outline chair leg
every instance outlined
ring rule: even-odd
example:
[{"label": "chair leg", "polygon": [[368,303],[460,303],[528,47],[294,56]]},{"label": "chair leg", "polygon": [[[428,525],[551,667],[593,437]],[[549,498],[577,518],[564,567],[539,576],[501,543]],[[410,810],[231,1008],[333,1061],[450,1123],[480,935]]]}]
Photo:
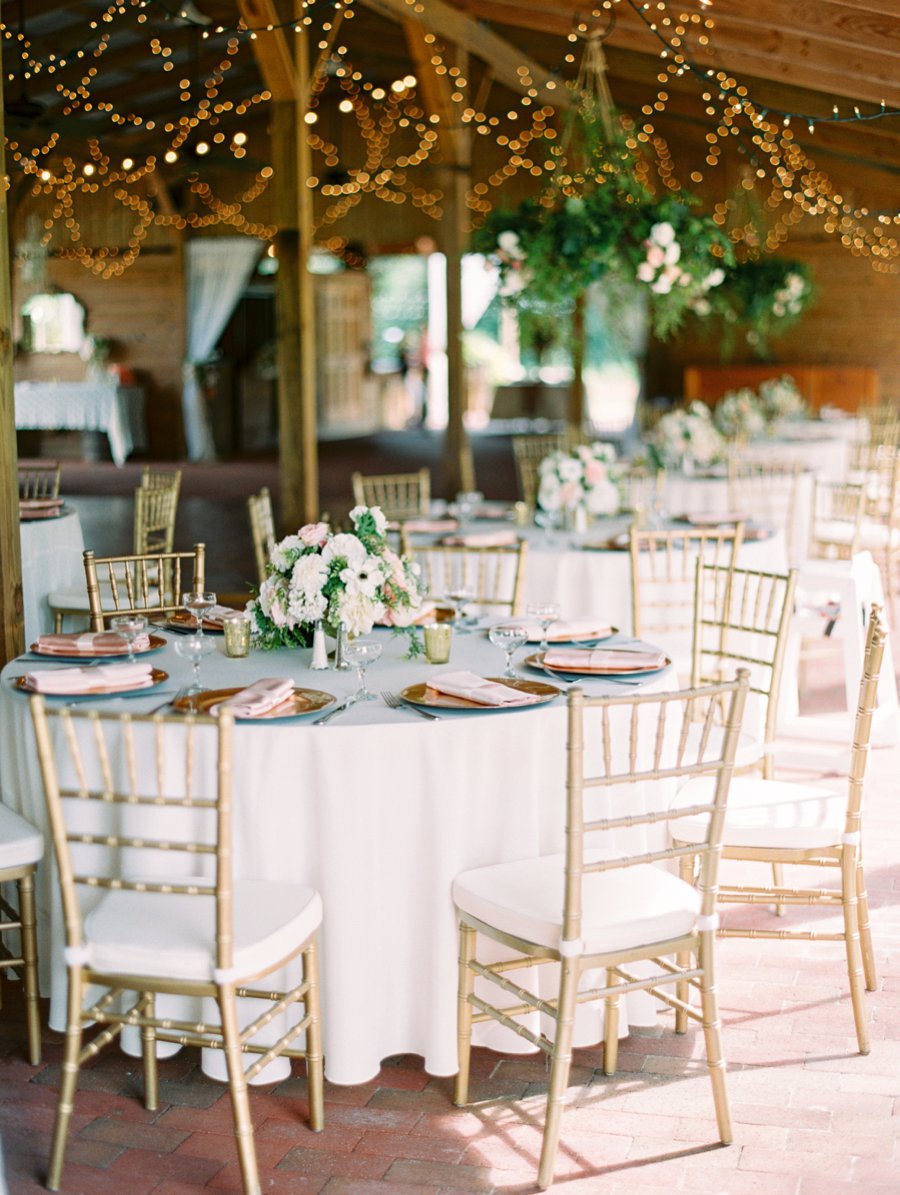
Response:
[{"label": "chair leg", "polygon": [[[158,1106],[158,1074],[155,1025],[144,1025],[141,1031],[142,1052],[145,1093],[145,1108],[150,1111],[155,1111]],[[143,993],[140,1006],[144,1016],[149,1020],[155,1017],[155,995],[151,992]]]},{"label": "chair leg", "polygon": [[877,977],[871,933],[868,900],[864,872],[861,859],[858,857],[856,874],[857,906],[857,915],[859,930],[866,990],[871,991],[877,990]]},{"label": "chair leg", "polygon": [[857,893],[857,852],[846,845],[843,850],[841,868],[844,932],[849,984],[859,1052],[864,1055],[870,1052],[867,1015],[864,996],[863,961],[859,931]]},{"label": "chair leg", "polygon": [[729,1102],[726,1081],[726,1065],[722,1049],[721,1032],[715,976],[714,952],[715,948],[715,934],[713,930],[701,931],[698,951],[701,970],[700,985],[702,1024],[705,1039],[707,1062],[711,1081],[719,1135],[723,1144],[730,1144],[733,1139]]},{"label": "chair leg", "polygon": [[54,633],[62,633],[64,613],[60,611],[54,611]]},{"label": "chair leg", "polygon": [[243,1053],[241,1048],[236,1006],[236,999],[233,985],[220,985],[218,989],[218,999],[233,1115],[235,1136],[243,1185],[244,1195],[261,1195],[253,1134],[253,1129],[249,1108],[248,1089],[243,1066]]},{"label": "chair leg", "polygon": [[[617,1067],[619,1028],[620,996],[616,994],[610,994],[605,1000],[604,1023],[604,1053],[603,1074],[610,1077],[615,1075]],[[612,987],[620,982],[619,976],[611,968],[606,971],[607,986]]]},{"label": "chair leg", "polygon": [[[783,866],[778,863],[773,863],[772,867],[773,883],[776,888],[783,888],[784,884],[784,879]],[[776,903],[774,912],[777,917],[783,917],[785,914],[785,905]]]},{"label": "chair leg", "polygon": [[458,992],[458,1059],[459,1067],[454,1086],[453,1102],[457,1106],[464,1106],[468,1100],[468,1092],[470,1068],[472,1009],[469,999],[474,989],[474,977],[469,965],[475,954],[476,931],[460,922]]},{"label": "chair leg", "polygon": [[[694,885],[694,877],[695,857],[690,855],[680,857],[679,864],[680,877],[686,884]],[[681,1010],[676,1009],[675,1018],[675,1032],[682,1035],[686,1033],[688,1021],[687,1013]],[[686,981],[679,981],[676,985],[676,998],[686,1005],[690,999],[690,984]],[[677,955],[676,962],[679,967],[686,969],[690,966],[691,960],[690,952],[682,952]]]},{"label": "chair leg", "polygon": [[82,1038],[81,1008],[83,997],[83,973],[80,967],[72,967],[68,974],[67,1023],[60,1082],[46,1186],[51,1191],[59,1191],[69,1125],[73,1107],[79,1069]]},{"label": "chair leg", "polygon": [[24,990],[26,1005],[26,1017],[30,1063],[36,1067],[41,1062],[41,1034],[37,962],[37,947],[34,890],[34,872],[30,873],[18,879],[19,915],[21,927]]},{"label": "chair leg", "polygon": [[307,984],[306,1009],[309,1020],[306,1035],[306,1061],[309,1102],[309,1123],[312,1131],[319,1132],[324,1128],[324,1066],[319,994],[318,961],[316,943],[314,939],[303,953],[304,977]]},{"label": "chair leg", "polygon": [[561,1121],[571,1064],[575,1012],[577,1007],[577,991],[580,972],[580,959],[566,956],[560,963],[561,975],[545,1122],[537,1184],[544,1191],[552,1185],[561,1126]]}]

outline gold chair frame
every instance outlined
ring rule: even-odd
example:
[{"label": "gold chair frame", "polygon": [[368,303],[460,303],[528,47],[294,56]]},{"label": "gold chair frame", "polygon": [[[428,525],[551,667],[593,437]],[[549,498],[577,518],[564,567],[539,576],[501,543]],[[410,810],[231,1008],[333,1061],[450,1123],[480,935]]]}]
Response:
[{"label": "gold chair frame", "polygon": [[[157,1040],[225,1051],[243,1188],[246,1195],[260,1195],[247,1085],[274,1057],[306,1058],[311,1129],[323,1128],[323,1064],[319,1006],[316,929],[250,974],[235,965],[232,786],[233,720],[227,712],[218,717],[114,714],[95,710],[49,709],[39,695],[30,700],[61,891],[65,923],[68,1008],[65,1046],[47,1184],[51,1191],[59,1188],[79,1069],[127,1026],[140,1028],[147,1109],[158,1105]],[[124,966],[92,964],[91,927],[78,894],[98,894],[106,901],[131,892],[148,896],[164,919],[168,897],[189,897],[210,902],[210,976],[133,974]],[[160,992],[216,1001],[220,1022],[182,1021],[156,1013],[155,998]],[[269,1047],[252,1040],[273,1017],[294,1005],[303,1005],[303,1017]],[[92,802],[110,812],[114,833],[86,832],[76,813]],[[269,976],[295,958],[302,960],[303,980],[286,992],[273,990]],[[198,771],[208,737],[214,735],[215,788],[208,792]],[[241,996],[266,1003],[249,1024],[239,1027],[237,1001]],[[167,829],[146,833],[146,814],[162,819]],[[83,1027],[92,1023],[104,1027],[90,1042],[82,1044]],[[156,757],[153,766],[138,766],[144,750]],[[306,1049],[291,1048],[291,1042],[305,1030]],[[183,762],[183,773],[173,782],[173,761]],[[242,1058],[249,1053],[259,1056],[245,1071]],[[124,1011],[119,1001],[131,992],[134,1002]],[[99,998],[92,984],[107,989]]]},{"label": "gold chair frame", "polygon": [[[730,843],[727,813],[722,838],[722,859],[771,864],[775,882],[768,886],[721,883],[718,895],[718,904],[773,905],[780,911],[786,906],[841,908],[844,926],[842,932],[753,928],[741,928],[730,921],[718,931],[720,937],[806,941],[843,941],[845,949],[852,1006],[860,1054],[871,1051],[863,990],[875,991],[877,982],[861,843],[863,791],[873,716],[877,703],[877,692],[887,636],[879,607],[874,604],[870,612],[853,736],[850,767],[847,777],[848,793],[843,832],[839,841],[827,846],[781,848]],[[785,886],[781,878],[786,864],[839,870],[839,888]],[[689,856],[682,856],[681,877],[690,880],[693,866]],[[675,845],[686,845],[678,839],[677,825],[672,828]]]},{"label": "gold chair frame", "polygon": [[[91,631],[104,631],[110,618],[120,614],[141,613],[150,618],[180,610],[182,593],[190,590],[196,592],[203,590],[205,583],[205,544],[197,543],[192,550],[107,557],[99,558],[89,549],[84,551],[84,561]],[[184,569],[191,565],[191,580],[189,586],[183,584]]]},{"label": "gold chair frame", "polygon": [[59,498],[61,469],[58,462],[48,462],[25,467],[20,465],[18,469],[18,486],[20,499],[54,499]]},{"label": "gold chair frame", "polygon": [[[861,548],[862,524],[865,511],[866,491],[863,484],[814,480],[809,552],[811,558],[826,559],[850,559]],[[835,536],[828,525],[837,523],[847,527],[846,535]]]},{"label": "gold chair frame", "polygon": [[259,585],[264,583],[267,577],[267,566],[275,546],[276,538],[273,505],[268,487],[262,487],[258,493],[247,497],[247,506]]},{"label": "gold chair frame", "polygon": [[169,553],[173,550],[179,491],[177,486],[140,487],[134,491],[134,554]]},{"label": "gold chair frame", "polygon": [[[653,633],[692,632],[694,627],[696,571],[696,560],[700,559],[729,568],[734,567],[743,540],[744,524],[740,522],[728,528],[693,528],[652,530],[631,525],[629,532],[632,626],[634,637],[641,638]],[[684,623],[672,622],[671,617],[659,622],[654,621],[654,614],[664,611],[671,615],[672,610],[684,609]],[[646,594],[649,586],[653,587],[650,598]]]},{"label": "gold chair frame", "polygon": [[795,560],[794,525],[793,515],[796,507],[800,477],[804,471],[801,463],[796,461],[769,459],[763,456],[756,457],[743,448],[728,457],[728,505],[732,511],[750,511],[755,519],[772,524],[785,535],[788,560]]},{"label": "gold chair frame", "polygon": [[353,497],[356,505],[378,506],[389,520],[396,521],[428,515],[431,501],[431,477],[429,468],[423,468],[415,472],[373,475],[365,475],[360,472],[353,472],[351,477]]},{"label": "gold chair frame", "polygon": [[[20,973],[24,992],[29,1062],[34,1066],[40,1065],[41,1057],[41,1032],[39,1002],[38,960],[34,882],[39,858],[0,867],[0,884],[16,883],[19,909],[14,908],[0,893],[0,971],[13,970]],[[2,940],[4,933],[19,933],[20,954],[13,954]],[[2,1008],[2,986],[0,986],[0,1008]]]},{"label": "gold chair frame", "polygon": [[142,468],[140,487],[146,489],[168,489],[173,488],[179,493],[182,477],[182,469],[161,469],[148,465]]},{"label": "gold chair frame", "polygon": [[763,736],[759,766],[765,779],[771,779],[774,768],[773,754],[782,675],[799,574],[797,568],[783,574],[709,564],[698,558],[696,562],[695,608],[691,684],[695,687],[716,682],[740,667],[750,671],[749,692],[761,699],[763,714]]},{"label": "gold chair frame", "polygon": [[519,491],[523,500],[532,508],[536,505],[540,462],[554,451],[569,451],[590,441],[582,432],[572,428],[557,433],[518,435],[512,437],[512,446]]},{"label": "gold chair frame", "polygon": [[[552,1183],[571,1059],[575,1012],[584,1002],[604,1001],[604,1073],[616,1073],[619,999],[629,991],[646,990],[703,1026],[720,1140],[729,1144],[732,1136],[715,982],[715,910],[719,843],[748,681],[745,671],[736,680],[709,688],[611,698],[589,697],[577,686],[568,693],[566,853],[557,857],[564,882],[559,938],[554,946],[521,937],[491,925],[459,907],[460,890],[455,886],[460,934],[458,1008],[459,1072],[455,1083],[454,1104],[467,1104],[472,1025],[494,1019],[549,1056],[549,1088],[537,1186],[546,1190]],[[666,807],[635,811],[634,783],[676,780],[699,775],[715,776],[714,796],[693,811],[708,818],[708,835],[701,854],[700,910],[690,932],[590,952],[582,937],[592,900],[584,882],[592,876],[610,877],[626,868],[668,863],[694,854],[694,847],[667,846],[630,854],[614,841],[609,850],[592,850],[602,836],[641,827],[665,827],[672,815]],[[716,758],[691,755],[688,731],[698,702],[705,707],[708,733],[715,706],[727,703],[726,729]],[[560,974],[556,996],[540,997],[516,980],[523,967],[558,963]],[[477,935],[487,937],[518,953],[515,959],[486,963],[477,961]],[[627,743],[614,742],[609,713],[615,707],[629,708]],[[700,994],[701,1010],[661,989],[671,984],[686,985]],[[507,1004],[498,1007],[474,989],[476,978],[487,982],[503,993]],[[579,991],[582,973],[597,968],[606,971],[606,985]],[[517,1020],[534,1012],[554,1022],[553,1036]],[[585,771],[585,738],[603,758],[592,775]],[[602,789],[606,813],[598,818],[585,801]],[[655,966],[653,975],[637,974],[631,965],[646,960]],[[678,966],[668,956],[689,953],[694,965]],[[644,740],[652,767],[638,768]],[[628,760],[626,771],[619,770],[613,754]],[[596,715],[588,737],[584,725],[594,710]]]},{"label": "gold chair frame", "polygon": [[527,541],[520,539],[514,544],[501,546],[425,545],[414,544],[404,534],[401,551],[421,567],[421,582],[426,597],[430,600],[444,600],[451,590],[465,583],[474,593],[468,604],[488,608],[489,612],[517,615],[522,611],[527,553]]}]

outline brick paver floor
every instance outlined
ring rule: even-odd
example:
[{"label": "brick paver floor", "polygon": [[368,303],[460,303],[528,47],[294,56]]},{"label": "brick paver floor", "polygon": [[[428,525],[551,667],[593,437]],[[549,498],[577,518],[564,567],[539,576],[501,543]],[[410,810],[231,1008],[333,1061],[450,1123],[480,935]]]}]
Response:
[{"label": "brick paver floor", "polygon": [[[617,1077],[603,1077],[601,1049],[576,1051],[558,1165],[557,1190],[568,1195],[659,1195],[662,1191],[715,1195],[895,1195],[900,1191],[900,822],[896,802],[900,748],[873,749],[866,812],[866,858],[879,987],[866,997],[873,1043],[869,1057],[858,1056],[840,944],[802,944],[729,939],[721,941],[719,973],[735,1140],[729,1148],[717,1145],[712,1100],[697,1031],[675,1038],[669,1014],[661,1014],[658,1026],[623,1039]],[[543,1118],[545,1070],[542,1060],[475,1051],[471,1106],[453,1108],[450,1079],[429,1077],[416,1057],[389,1058],[374,1081],[358,1087],[326,1087],[326,1131],[308,1132],[305,1080],[299,1073],[276,1087],[253,1090],[251,1100],[263,1190],[274,1195],[348,1195],[513,1193],[533,1191]],[[63,1180],[66,1195],[182,1195],[241,1191],[225,1088],[201,1074],[196,1050],[162,1063],[160,1110],[142,1110],[139,1066],[113,1048],[82,1072]],[[43,1064],[34,1070],[25,1061],[18,985],[12,982],[0,1021],[0,1123],[10,1195],[42,1191],[59,1072],[60,1036],[46,1031]],[[823,925],[830,919],[821,911],[788,910],[789,918]],[[757,910],[759,922],[776,925],[769,910]]]}]

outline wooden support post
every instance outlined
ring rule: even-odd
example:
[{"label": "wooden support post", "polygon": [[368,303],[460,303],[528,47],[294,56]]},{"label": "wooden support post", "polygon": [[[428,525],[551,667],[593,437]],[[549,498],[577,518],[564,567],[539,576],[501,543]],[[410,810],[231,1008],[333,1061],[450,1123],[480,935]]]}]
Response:
[{"label": "wooden support post", "polygon": [[[18,478],[13,373],[13,320],[11,282],[11,265],[8,210],[8,188],[0,184],[0,616],[2,620],[2,640],[0,644],[0,666],[20,654],[24,648],[24,628],[20,531],[18,513]],[[3,111],[0,105],[0,183],[4,183],[6,178]]]},{"label": "wooden support post", "polygon": [[443,192],[442,248],[446,258],[446,296],[448,387],[448,419],[445,454],[444,478],[446,497],[451,498],[471,481],[471,453],[464,422],[467,397],[466,373],[463,348],[462,291],[462,257],[465,244],[464,219],[466,194],[470,178],[467,166],[460,165],[441,172],[440,176]]},{"label": "wooden support post", "polygon": [[568,408],[568,422],[572,430],[580,434],[583,428],[585,409],[584,370],[586,340],[585,317],[585,294],[583,292],[577,296],[572,317],[572,357],[573,373]]}]

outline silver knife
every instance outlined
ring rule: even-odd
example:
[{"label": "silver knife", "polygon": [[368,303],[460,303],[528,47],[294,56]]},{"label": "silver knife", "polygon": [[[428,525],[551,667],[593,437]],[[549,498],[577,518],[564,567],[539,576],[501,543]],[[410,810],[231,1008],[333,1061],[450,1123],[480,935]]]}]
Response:
[{"label": "silver knife", "polygon": [[351,696],[347,698],[333,710],[314,722],[313,725],[320,726],[325,724],[333,718],[350,708],[355,702],[355,697]]}]

